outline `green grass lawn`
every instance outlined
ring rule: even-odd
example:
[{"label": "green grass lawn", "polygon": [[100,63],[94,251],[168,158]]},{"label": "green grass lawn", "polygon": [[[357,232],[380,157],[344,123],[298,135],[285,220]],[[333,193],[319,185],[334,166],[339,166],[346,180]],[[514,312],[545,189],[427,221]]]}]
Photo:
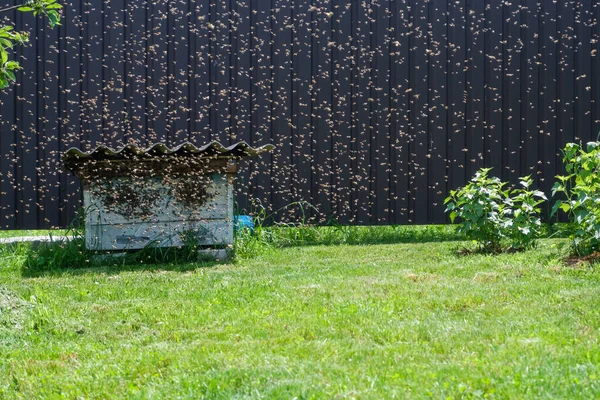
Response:
[{"label": "green grass lawn", "polygon": [[0,230],[0,238],[9,238],[27,236],[48,236],[50,233],[54,236],[60,236],[69,234],[67,230],[25,230],[27,231],[21,230]]},{"label": "green grass lawn", "polygon": [[561,265],[560,240],[542,240],[537,250],[519,254],[459,256],[456,251],[461,242],[446,242],[290,247],[277,249],[231,264],[191,264],[43,271],[33,275],[22,270],[22,255],[4,256],[0,272],[0,398],[391,398],[462,398],[485,397],[508,398],[594,398],[600,396],[600,274],[595,267],[569,267]]}]

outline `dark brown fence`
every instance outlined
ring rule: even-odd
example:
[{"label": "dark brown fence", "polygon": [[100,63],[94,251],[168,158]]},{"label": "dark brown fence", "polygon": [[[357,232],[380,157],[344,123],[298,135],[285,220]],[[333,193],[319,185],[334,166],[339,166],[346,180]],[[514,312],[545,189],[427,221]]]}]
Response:
[{"label": "dark brown fence", "polygon": [[[307,216],[317,221],[359,224],[444,223],[442,202],[448,191],[461,185],[481,166],[493,167],[496,174],[514,182],[518,176],[532,174],[546,192],[561,169],[560,149],[567,141],[596,139],[600,126],[599,1],[468,0],[239,0],[110,0],[66,1],[62,28],[51,30],[29,15],[8,15],[20,28],[32,31],[32,45],[18,51],[24,68],[15,87],[2,93],[0,139],[0,219],[2,229],[66,226],[80,203],[79,181],[60,170],[59,153],[72,145],[88,149],[100,144],[118,146],[132,142],[143,146],[160,140],[172,146],[187,140],[199,144],[216,139],[229,144],[243,139],[254,145],[273,143],[278,147],[274,154],[242,166],[238,194],[239,209],[257,209],[261,203],[270,212],[302,200],[311,204]],[[301,216],[300,205],[292,205],[275,215],[282,221]]]}]

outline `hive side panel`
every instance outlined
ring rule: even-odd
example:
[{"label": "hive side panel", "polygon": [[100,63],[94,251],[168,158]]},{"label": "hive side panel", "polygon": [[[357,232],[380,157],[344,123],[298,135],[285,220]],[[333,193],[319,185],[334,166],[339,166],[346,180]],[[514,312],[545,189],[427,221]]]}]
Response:
[{"label": "hive side panel", "polygon": [[[183,194],[178,193],[178,184],[170,185],[159,179],[151,178],[147,181],[134,183],[133,188],[129,180],[125,178],[114,178],[100,187],[85,190],[85,198],[86,220],[88,224],[101,225],[136,223],[153,223],[188,220],[224,219],[231,215],[229,202],[231,197],[225,177],[221,175],[216,174],[211,177],[211,181],[206,185],[191,178],[185,185],[195,186],[196,189],[186,188]],[[200,201],[199,196],[206,196],[206,201]]]},{"label": "hive side panel", "polygon": [[86,246],[92,250],[112,251],[137,250],[149,247],[180,247],[190,243],[200,246],[223,246],[232,244],[233,239],[231,222],[226,220],[212,220],[210,221],[172,222],[168,223],[148,223],[113,225],[99,225],[91,226],[86,232]]},{"label": "hive side panel", "polygon": [[[213,174],[205,191],[198,191],[207,195],[208,200],[194,207],[195,193],[192,189],[187,196],[176,195],[177,187],[168,184],[169,180],[158,178],[148,178],[129,187],[125,178],[114,178],[101,186],[94,188],[92,184],[87,184],[84,193],[84,202],[86,213],[86,247],[95,250],[135,250],[150,246],[164,247],[181,246],[187,243],[195,243],[200,246],[233,245],[233,198],[232,177],[224,174]],[[202,185],[198,176],[198,181],[191,180],[191,185]]]}]

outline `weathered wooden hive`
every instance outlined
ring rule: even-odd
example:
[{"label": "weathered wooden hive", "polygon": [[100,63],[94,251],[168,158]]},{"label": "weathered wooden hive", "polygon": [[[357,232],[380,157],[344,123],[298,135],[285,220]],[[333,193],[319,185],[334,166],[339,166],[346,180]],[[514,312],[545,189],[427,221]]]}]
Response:
[{"label": "weathered wooden hive", "polygon": [[181,246],[192,241],[196,245],[212,249],[224,249],[233,245],[233,179],[237,171],[236,160],[257,155],[274,148],[270,145],[255,148],[243,142],[228,146],[213,142],[200,148],[188,142],[173,148],[160,143],[147,148],[141,148],[131,145],[115,150],[103,145],[87,152],[73,147],[64,153],[63,160],[67,169],[77,174],[83,180],[85,220],[86,247],[91,250],[132,250],[152,246],[162,247]]}]

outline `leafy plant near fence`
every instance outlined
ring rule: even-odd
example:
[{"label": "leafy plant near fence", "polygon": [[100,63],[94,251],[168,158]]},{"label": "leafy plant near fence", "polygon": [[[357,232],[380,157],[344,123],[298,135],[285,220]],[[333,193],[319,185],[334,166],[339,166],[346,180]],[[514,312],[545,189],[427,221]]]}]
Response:
[{"label": "leafy plant near fence", "polygon": [[572,143],[567,144],[563,152],[563,160],[565,167],[566,175],[558,176],[552,192],[553,196],[565,196],[556,201],[552,209],[552,217],[560,210],[566,213],[569,217],[570,221],[575,223],[570,235],[572,242],[573,250],[579,255],[587,255],[600,249],[600,142],[588,142],[585,148],[580,144]]},{"label": "leafy plant near fence", "polygon": [[520,188],[507,188],[507,182],[502,182],[499,178],[490,176],[491,168],[484,168],[479,170],[465,187],[451,191],[449,196],[445,199],[446,209],[453,224],[458,217],[461,221],[458,231],[465,234],[467,238],[474,241],[482,252],[500,252],[506,249],[520,250],[532,247],[542,231],[539,206],[546,198],[543,192],[531,189],[533,181],[530,177],[521,178]]},{"label": "leafy plant near fence", "polygon": [[542,232],[542,224],[540,216],[541,210],[540,206],[543,202],[548,200],[546,196],[542,191],[536,190],[532,190],[533,180],[530,176],[520,178],[520,186],[511,190],[507,201],[509,208],[508,216],[510,221],[508,224],[508,236],[511,242],[511,247],[517,249],[522,249],[529,248],[535,244],[535,240],[541,236]]},{"label": "leafy plant near fence", "polygon": [[[0,90],[9,86],[10,82],[16,82],[15,72],[21,68],[19,62],[10,59],[9,51],[18,45],[23,45],[28,42],[29,36],[27,32],[16,32],[12,26],[0,26]],[[0,9],[0,13],[8,12],[15,10],[23,12],[31,12],[35,16],[44,16],[48,18],[49,24],[52,28],[60,24],[60,16],[59,12],[62,7],[56,0],[27,0],[23,4]]]}]

